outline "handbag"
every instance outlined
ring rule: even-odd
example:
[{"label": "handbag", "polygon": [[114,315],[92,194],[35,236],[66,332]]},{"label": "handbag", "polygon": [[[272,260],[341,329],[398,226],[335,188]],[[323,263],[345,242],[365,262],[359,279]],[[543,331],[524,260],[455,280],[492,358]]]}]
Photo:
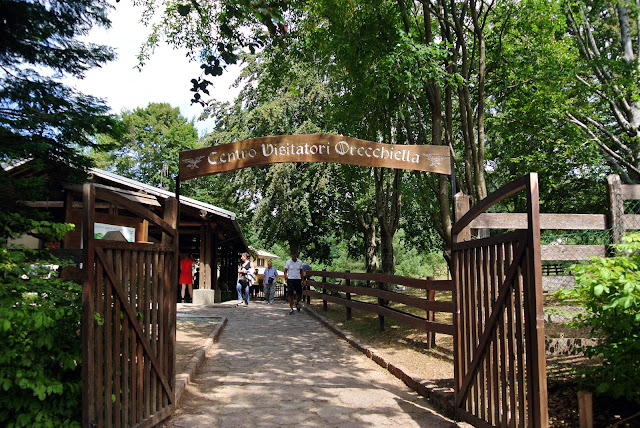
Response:
[{"label": "handbag", "polygon": [[240,273],[238,277],[239,282],[244,285],[248,283],[249,282],[248,277],[246,273]]}]

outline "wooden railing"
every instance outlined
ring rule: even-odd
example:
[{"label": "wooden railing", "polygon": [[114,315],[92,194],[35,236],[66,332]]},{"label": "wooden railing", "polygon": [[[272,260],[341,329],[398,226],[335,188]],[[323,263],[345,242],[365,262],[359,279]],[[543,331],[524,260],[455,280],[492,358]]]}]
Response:
[{"label": "wooden railing", "polygon": [[[303,294],[309,304],[311,297],[323,300],[323,309],[327,311],[327,304],[331,303],[345,306],[347,320],[351,319],[351,312],[353,308],[378,315],[380,331],[384,330],[384,319],[389,318],[429,333],[427,343],[429,347],[435,345],[435,333],[454,335],[453,321],[445,322],[435,320],[435,313],[440,312],[452,315],[454,310],[452,299],[454,285],[451,280],[422,279],[377,273],[365,273],[314,271],[305,271],[306,279],[303,280]],[[448,300],[435,300],[435,291],[444,291],[448,296]],[[424,297],[417,296],[418,292],[407,289],[425,290]],[[403,310],[403,306],[415,309],[412,311]],[[415,314],[424,310],[424,317]],[[319,281],[310,277],[321,277]],[[340,282],[329,282],[328,278],[334,280]],[[356,281],[364,285],[353,285]]]}]

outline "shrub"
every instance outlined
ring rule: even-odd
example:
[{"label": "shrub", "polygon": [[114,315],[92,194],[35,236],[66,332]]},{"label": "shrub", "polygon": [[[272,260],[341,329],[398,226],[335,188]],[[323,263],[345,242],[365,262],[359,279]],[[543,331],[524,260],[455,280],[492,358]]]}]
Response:
[{"label": "shrub", "polygon": [[588,264],[574,266],[576,283],[576,289],[561,292],[560,297],[574,301],[584,306],[584,312],[574,319],[573,325],[577,327],[588,327],[594,337],[599,339],[596,345],[586,349],[586,355],[590,357],[598,357],[602,362],[582,372],[584,380],[595,384],[597,392],[606,394],[616,398],[621,397],[640,403],[640,315],[640,233],[636,232],[625,236],[622,244],[616,245],[616,256],[606,258],[595,258]]},{"label": "shrub", "polygon": [[2,215],[4,238],[0,244],[0,390],[3,397],[0,401],[0,426],[15,427],[43,427],[80,426],[82,377],[80,368],[81,358],[80,324],[81,320],[81,286],[72,282],[63,281],[51,274],[50,264],[52,260],[42,253],[22,248],[7,248],[6,237],[21,228],[37,229],[39,234],[57,236],[69,230],[68,226],[43,222],[35,222]]}]

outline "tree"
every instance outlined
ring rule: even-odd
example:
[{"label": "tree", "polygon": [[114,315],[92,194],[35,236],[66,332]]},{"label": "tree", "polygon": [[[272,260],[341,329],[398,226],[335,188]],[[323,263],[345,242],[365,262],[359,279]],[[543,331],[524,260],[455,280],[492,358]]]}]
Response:
[{"label": "tree", "polygon": [[180,151],[198,148],[198,135],[193,123],[182,116],[178,108],[171,107],[168,103],[151,103],[145,108],[137,108],[132,111],[125,111],[120,114],[120,118],[127,132],[117,141],[107,136],[103,138],[112,145],[118,145],[119,147],[99,158],[99,166],[106,168],[114,172],[153,186],[175,190],[175,179],[178,174],[178,156]]},{"label": "tree", "polygon": [[[84,179],[84,171],[91,163],[90,158],[83,153],[84,148],[99,146],[92,137],[97,133],[114,133],[119,129],[103,101],[77,92],[58,81],[62,75],[71,75],[81,78],[88,69],[98,66],[112,59],[114,55],[110,48],[79,41],[78,37],[87,34],[93,25],[108,26],[107,12],[111,6],[104,0],[36,1],[9,1],[0,2],[0,38],[3,42],[0,49],[0,161],[4,164],[12,164],[19,161],[31,160],[32,173],[29,178],[13,179],[4,173],[0,173],[0,183],[3,188],[3,207],[17,207],[12,203],[26,193],[35,199],[46,199],[49,188],[56,182],[80,180]],[[45,180],[38,172],[47,169],[49,174]]]},{"label": "tree", "polygon": [[[596,144],[585,140],[583,134],[569,120],[571,114],[594,112],[582,84],[575,78],[586,66],[567,31],[566,19],[560,2],[521,1],[503,3],[496,8],[493,27],[487,36],[487,55],[488,69],[487,90],[490,95],[490,113],[487,118],[487,155],[489,167],[488,178],[490,187],[495,188],[535,170],[540,174],[540,205],[544,212],[561,212],[602,213],[605,209],[605,176],[611,172]],[[525,200],[522,205],[514,209],[523,209]]]},{"label": "tree", "polygon": [[588,2],[578,1],[564,1],[564,7],[570,32],[587,66],[577,76],[582,85],[582,90],[590,95],[589,101],[594,107],[593,112],[574,111],[570,116],[572,122],[584,132],[587,137],[597,145],[606,158],[609,165],[620,174],[625,183],[640,183],[640,60],[640,8],[637,2],[626,0],[601,0]]},{"label": "tree", "polygon": [[[211,83],[210,78],[221,74],[228,65],[236,64],[240,59],[243,52],[255,53],[266,45],[272,36],[287,34],[289,30],[284,17],[288,12],[296,10],[296,5],[305,3],[299,0],[294,1],[274,0],[220,0],[212,2],[175,0],[136,0],[136,3],[144,7],[144,24],[154,22],[146,43],[142,48],[139,57],[142,66],[159,42],[164,39],[169,43],[187,50],[188,59],[201,62],[202,74],[192,79],[194,97],[192,101],[206,105],[203,94],[209,96],[208,87]],[[152,20],[159,14],[159,23]]]}]

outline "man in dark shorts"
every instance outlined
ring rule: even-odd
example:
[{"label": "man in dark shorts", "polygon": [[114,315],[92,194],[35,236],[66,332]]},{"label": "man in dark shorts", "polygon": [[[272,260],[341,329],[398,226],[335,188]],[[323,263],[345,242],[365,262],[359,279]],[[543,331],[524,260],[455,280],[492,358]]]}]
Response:
[{"label": "man in dark shorts", "polygon": [[285,263],[284,272],[284,276],[287,283],[287,291],[290,308],[289,315],[294,313],[293,305],[294,297],[294,293],[296,296],[296,307],[299,312],[300,310],[300,303],[302,296],[302,284],[301,279],[302,261],[298,258],[298,254],[296,250],[292,250],[290,254],[291,258]]}]

